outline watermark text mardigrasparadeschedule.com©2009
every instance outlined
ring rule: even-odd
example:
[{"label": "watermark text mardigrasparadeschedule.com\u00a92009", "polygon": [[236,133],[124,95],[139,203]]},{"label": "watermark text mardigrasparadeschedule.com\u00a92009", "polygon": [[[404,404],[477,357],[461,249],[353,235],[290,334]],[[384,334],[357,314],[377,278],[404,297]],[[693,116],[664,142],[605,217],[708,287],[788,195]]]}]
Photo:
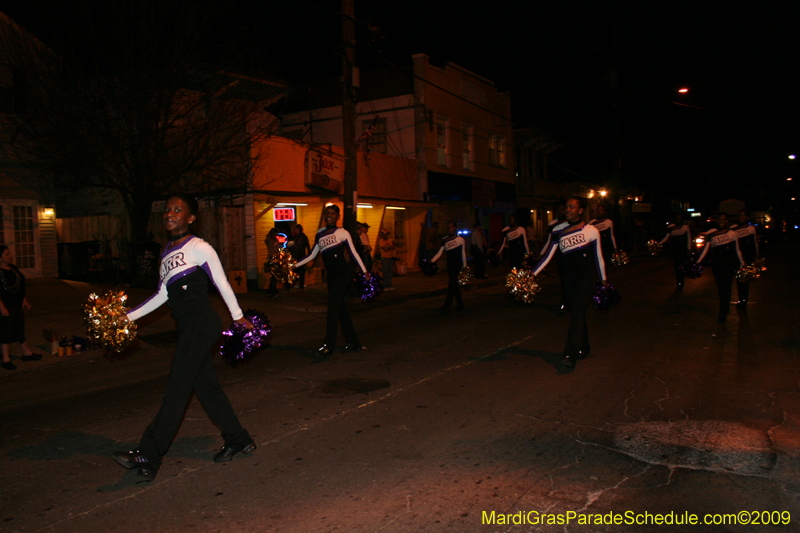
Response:
[{"label": "watermark text mardigrasparadeschedule.com\u00a92009", "polygon": [[559,513],[541,513],[536,511],[509,513],[500,513],[493,511],[483,511],[480,516],[483,525],[567,525],[571,524],[588,525],[708,525],[787,525],[792,521],[789,511],[740,511],[736,513],[716,513],[698,514],[686,512],[676,512],[658,513],[625,511],[621,513],[610,511],[606,513],[581,513],[574,511]]}]

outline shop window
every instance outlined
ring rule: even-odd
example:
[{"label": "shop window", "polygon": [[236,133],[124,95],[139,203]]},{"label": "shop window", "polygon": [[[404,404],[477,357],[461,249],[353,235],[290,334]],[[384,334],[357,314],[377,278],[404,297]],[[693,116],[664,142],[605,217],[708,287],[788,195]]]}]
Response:
[{"label": "shop window", "polygon": [[472,170],[471,156],[473,139],[472,130],[472,126],[466,125],[462,125],[462,167],[467,170]]},{"label": "shop window", "polygon": [[366,140],[366,148],[368,152],[375,153],[386,154],[388,146],[387,137],[387,131],[386,118],[380,118],[367,121],[362,121],[362,128],[364,133],[367,133],[371,127],[372,129]]},{"label": "shop window", "polygon": [[18,206],[13,206],[14,247],[15,246],[14,254],[15,264],[20,268],[35,268],[34,226],[33,219],[34,210],[32,206]]}]

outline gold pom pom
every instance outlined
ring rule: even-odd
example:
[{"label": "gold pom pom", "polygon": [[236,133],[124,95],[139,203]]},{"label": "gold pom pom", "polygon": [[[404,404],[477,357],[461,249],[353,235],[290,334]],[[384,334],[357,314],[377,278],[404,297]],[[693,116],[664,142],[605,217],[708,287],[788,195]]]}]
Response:
[{"label": "gold pom pom", "polygon": [[458,284],[462,286],[466,285],[472,278],[472,272],[470,267],[463,267],[460,272],[458,276]]},{"label": "gold pom pom", "polygon": [[273,276],[280,282],[286,284],[291,284],[300,276],[291,269],[296,263],[287,249],[282,249],[268,259],[264,266],[265,273],[269,273]]},{"label": "gold pom pom", "polygon": [[737,270],[736,279],[740,282],[745,283],[749,283],[759,278],[762,272],[766,270],[763,259],[757,257],[751,265],[743,265]]},{"label": "gold pom pom", "polygon": [[621,266],[625,265],[629,263],[629,259],[628,254],[620,250],[612,254],[611,259],[612,264],[616,266]]},{"label": "gold pom pom", "polygon": [[517,270],[515,267],[507,276],[505,286],[510,288],[510,292],[517,300],[527,304],[532,303],[536,294],[540,292],[541,288],[531,270],[525,269]]},{"label": "gold pom pom", "polygon": [[92,293],[84,307],[84,312],[88,333],[99,341],[101,345],[108,349],[120,352],[127,348],[136,336],[137,330],[137,325],[127,320],[127,310],[126,303],[128,298],[124,291],[109,291],[102,297]]},{"label": "gold pom pom", "polygon": [[650,255],[654,256],[658,255],[658,254],[660,250],[660,246],[657,241],[653,240],[649,240],[648,242],[647,240],[646,246]]}]

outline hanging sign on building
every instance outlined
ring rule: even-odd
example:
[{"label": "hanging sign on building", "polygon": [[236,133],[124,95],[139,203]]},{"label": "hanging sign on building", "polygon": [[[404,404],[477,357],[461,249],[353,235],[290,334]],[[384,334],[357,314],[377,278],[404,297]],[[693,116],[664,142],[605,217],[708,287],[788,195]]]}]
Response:
[{"label": "hanging sign on building", "polygon": [[306,166],[305,183],[307,186],[319,188],[336,193],[340,192],[340,185],[342,181],[342,161],[315,151],[309,150],[306,154]]}]

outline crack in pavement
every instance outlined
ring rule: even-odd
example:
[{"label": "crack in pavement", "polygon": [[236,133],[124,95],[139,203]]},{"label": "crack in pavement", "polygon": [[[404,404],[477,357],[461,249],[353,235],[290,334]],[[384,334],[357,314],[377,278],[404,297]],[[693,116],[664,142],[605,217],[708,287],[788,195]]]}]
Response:
[{"label": "crack in pavement", "polygon": [[594,491],[587,493],[587,501],[583,508],[577,511],[577,513],[581,513],[585,511],[607,492],[618,489],[621,485],[628,481],[644,474],[651,469],[651,465],[646,465],[644,469],[636,475],[630,476],[626,476],[616,484],[610,487],[598,491]]}]

